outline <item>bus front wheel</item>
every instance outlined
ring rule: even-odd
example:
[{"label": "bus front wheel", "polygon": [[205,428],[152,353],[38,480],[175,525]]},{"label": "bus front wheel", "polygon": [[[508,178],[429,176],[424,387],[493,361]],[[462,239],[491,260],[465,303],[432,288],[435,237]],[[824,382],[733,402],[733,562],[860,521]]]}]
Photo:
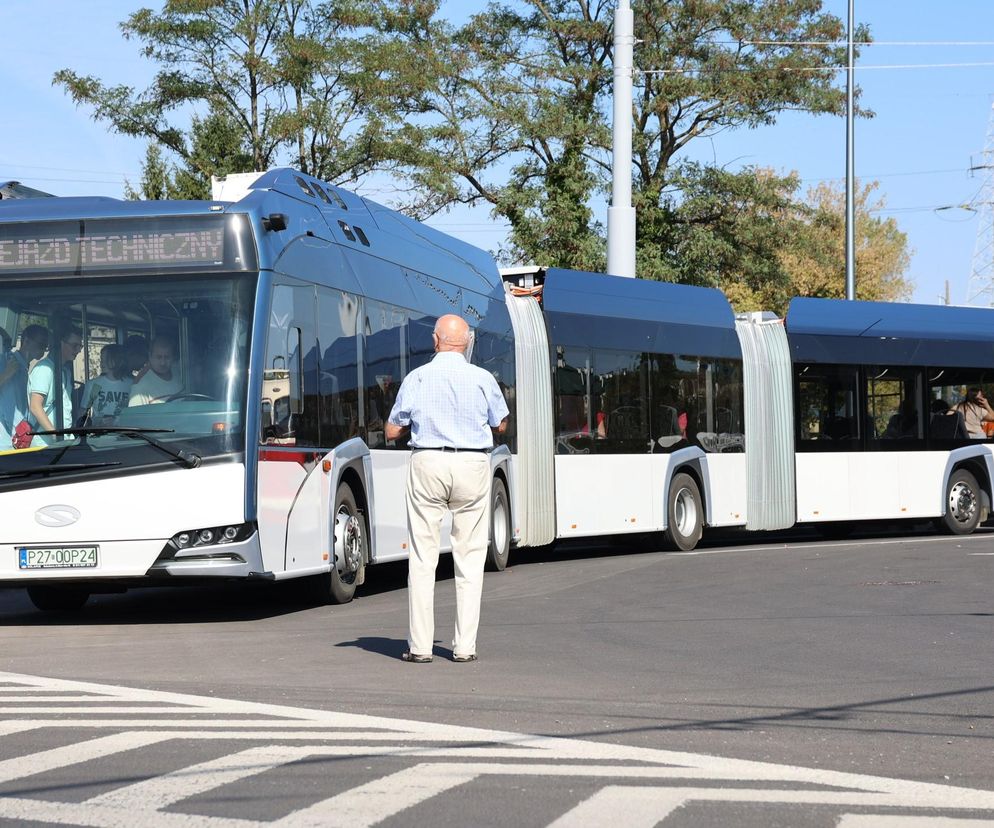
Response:
[{"label": "bus front wheel", "polygon": [[344,604],[352,601],[357,587],[363,580],[365,564],[368,558],[368,541],[364,517],[357,505],[354,493],[348,483],[341,483],[336,493],[333,528],[334,559],[329,573],[320,577],[323,587],[321,596],[327,603]]},{"label": "bus front wheel", "polygon": [[509,556],[511,537],[511,515],[507,490],[505,483],[501,478],[495,477],[492,483],[490,532],[486,563],[486,570],[491,571],[502,571],[506,568]]},{"label": "bus front wheel", "polygon": [[42,611],[69,612],[80,610],[90,597],[90,592],[84,588],[73,586],[46,585],[27,586],[27,593],[30,600],[37,609]]},{"label": "bus front wheel", "polygon": [[957,469],[951,474],[947,486],[945,512],[941,520],[941,527],[952,534],[963,535],[972,533],[980,522],[981,512],[980,490],[975,477],[966,469]]},{"label": "bus front wheel", "polygon": [[667,527],[664,533],[664,539],[669,546],[681,551],[689,551],[695,548],[702,536],[704,513],[703,504],[699,488],[695,480],[690,475],[681,472],[673,476],[670,486],[667,501]]}]

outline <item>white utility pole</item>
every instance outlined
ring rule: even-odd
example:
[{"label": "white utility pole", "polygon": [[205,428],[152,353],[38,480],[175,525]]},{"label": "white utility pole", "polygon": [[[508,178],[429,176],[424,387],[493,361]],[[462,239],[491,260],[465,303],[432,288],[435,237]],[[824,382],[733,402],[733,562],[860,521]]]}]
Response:
[{"label": "white utility pole", "polygon": [[855,300],[855,238],[854,177],[854,0],[849,0],[848,7],[847,51],[846,118],[846,213],[845,236],[846,279],[846,300]]},{"label": "white utility pole", "polygon": [[608,211],[607,268],[609,274],[634,278],[636,274],[636,259],[635,255],[636,229],[635,211],[631,204],[632,186],[632,128],[634,24],[634,16],[628,0],[619,0],[614,22],[613,83],[613,163],[612,201]]}]

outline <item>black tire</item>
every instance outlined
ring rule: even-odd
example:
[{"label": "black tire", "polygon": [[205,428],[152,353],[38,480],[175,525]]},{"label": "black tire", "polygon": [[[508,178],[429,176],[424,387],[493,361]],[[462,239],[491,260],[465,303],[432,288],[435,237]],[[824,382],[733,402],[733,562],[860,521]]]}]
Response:
[{"label": "black tire", "polygon": [[494,477],[491,494],[490,531],[486,562],[486,570],[491,571],[504,571],[507,565],[510,551],[511,539],[511,515],[510,504],[506,485],[500,477]]},{"label": "black tire", "polygon": [[[319,601],[329,604],[348,604],[354,598],[357,586],[364,581],[365,567],[368,557],[368,542],[365,518],[358,506],[353,491],[348,483],[341,483],[336,493],[335,507],[332,517],[332,540],[334,555],[330,572],[314,577],[316,597]],[[344,573],[339,571],[338,562],[339,555],[351,562],[346,564]]]},{"label": "black tire", "polygon": [[667,545],[680,551],[689,551],[695,548],[702,536],[704,515],[703,501],[697,483],[688,473],[678,473],[672,478],[667,498],[667,527],[664,533],[664,539]]},{"label": "black tire", "polygon": [[30,600],[38,610],[53,612],[71,612],[80,611],[90,597],[90,591],[78,586],[45,585],[40,584],[27,587],[27,593]]},{"label": "black tire", "polygon": [[941,519],[941,527],[944,531],[957,535],[971,534],[980,522],[981,512],[981,492],[976,479],[968,470],[960,468],[953,471],[947,484],[945,504],[945,510]]}]

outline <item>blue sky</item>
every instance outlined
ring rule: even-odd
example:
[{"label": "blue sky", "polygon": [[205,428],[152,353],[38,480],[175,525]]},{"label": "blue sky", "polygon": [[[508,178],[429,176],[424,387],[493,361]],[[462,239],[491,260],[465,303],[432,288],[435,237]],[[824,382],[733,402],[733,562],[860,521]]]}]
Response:
[{"label": "blue sky", "polygon": [[[908,235],[914,254],[909,274],[916,285],[914,302],[939,303],[948,279],[953,304],[965,303],[980,214],[956,206],[974,202],[983,184],[983,171],[970,173],[969,168],[980,163],[994,101],[994,4],[988,0],[856,0],[857,21],[868,23],[878,44],[863,50],[857,75],[865,104],[877,117],[856,123],[856,175],[863,180],[878,180],[888,211]],[[138,55],[138,44],[120,39],[117,24],[142,4],[128,0],[39,0],[0,4],[0,28],[5,40],[0,52],[0,98],[5,116],[0,136],[0,180],[13,179],[61,195],[121,195],[125,177],[136,183],[140,175],[144,142],[111,134],[50,83],[53,72],[65,66],[112,83],[141,84],[152,76],[153,68]],[[733,167],[748,164],[798,172],[807,187],[825,179],[845,178],[845,125],[843,119],[789,113],[773,127],[725,133],[694,149],[696,155]],[[496,248],[504,232],[483,212],[458,211],[435,218],[433,225],[484,248]],[[845,18],[847,0],[825,0],[824,9]],[[481,4],[450,0],[448,7],[462,14]],[[875,66],[914,66],[919,68],[879,69]]]}]

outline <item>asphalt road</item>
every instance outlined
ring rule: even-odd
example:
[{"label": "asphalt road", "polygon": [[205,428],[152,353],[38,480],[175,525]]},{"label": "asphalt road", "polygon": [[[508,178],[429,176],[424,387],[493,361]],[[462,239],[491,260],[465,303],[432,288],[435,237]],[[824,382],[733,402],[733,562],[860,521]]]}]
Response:
[{"label": "asphalt road", "polygon": [[925,825],[901,819],[970,819],[994,826],[994,532],[961,539],[921,533],[909,539],[879,531],[837,543],[802,534],[713,538],[692,554],[635,550],[632,542],[514,554],[507,572],[487,575],[477,664],[449,661],[454,598],[450,566],[442,564],[436,599],[436,659],[429,665],[400,662],[406,643],[406,572],[402,565],[374,568],[354,603],[339,607],[312,606],[294,585],[147,590],[97,597],[78,615],[42,615],[17,591],[0,591],[0,716],[0,823],[133,824],[136,806],[148,825],[348,824],[653,825]]}]

